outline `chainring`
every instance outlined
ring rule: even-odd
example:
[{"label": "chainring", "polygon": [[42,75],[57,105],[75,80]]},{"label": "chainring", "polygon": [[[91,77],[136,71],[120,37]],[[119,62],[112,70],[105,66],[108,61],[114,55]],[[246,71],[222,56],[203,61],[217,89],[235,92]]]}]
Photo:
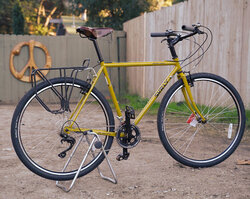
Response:
[{"label": "chainring", "polygon": [[141,138],[140,132],[138,127],[134,125],[130,125],[131,129],[131,135],[130,139],[127,132],[126,134],[126,129],[125,124],[124,124],[120,126],[117,132],[116,138],[117,142],[121,147],[129,149],[134,147],[140,142]]}]

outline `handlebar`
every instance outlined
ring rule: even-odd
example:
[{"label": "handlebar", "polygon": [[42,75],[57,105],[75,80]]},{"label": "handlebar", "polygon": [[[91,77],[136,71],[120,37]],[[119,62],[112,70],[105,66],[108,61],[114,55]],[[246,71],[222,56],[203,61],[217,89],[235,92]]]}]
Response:
[{"label": "handlebar", "polygon": [[177,36],[177,34],[173,32],[171,32],[167,30],[166,32],[156,33],[151,33],[151,37],[164,37]]},{"label": "handlebar", "polygon": [[[193,42],[199,47],[193,52],[195,53],[191,53],[186,58],[182,60],[183,62],[189,59],[190,58],[201,49],[202,50],[202,54],[200,55],[192,61],[190,63],[200,58],[202,59],[203,56],[207,51],[211,45],[213,38],[212,32],[211,31],[208,27],[200,25],[200,24],[190,26],[184,25],[183,24],[182,29],[186,32],[180,31],[165,30],[167,31],[165,32],[155,33],[151,33],[151,37],[163,37],[161,43],[165,41],[167,41],[168,47],[171,53],[173,59],[174,59],[178,58],[177,54],[175,50],[175,45],[179,42],[184,40],[197,34],[205,34],[205,36],[203,42],[200,44],[195,41],[195,39],[193,39]],[[206,47],[205,51],[203,47],[209,36],[210,34],[211,38],[210,43]],[[200,30],[200,28],[203,28],[205,31]],[[185,66],[188,64],[184,65]]]},{"label": "handlebar", "polygon": [[184,25],[182,27],[183,30],[191,32],[192,33],[187,34],[183,36],[179,34],[180,33],[174,31],[168,30],[165,32],[155,33],[151,33],[151,37],[166,37],[169,39],[165,39],[163,40],[168,40],[169,44],[171,43],[172,47],[173,46],[184,39],[185,39],[192,36],[196,34],[203,34],[204,32],[200,30],[199,29],[200,25],[198,24],[199,25],[194,25],[190,26]]},{"label": "handlebar", "polygon": [[183,25],[182,28],[182,30],[193,32],[195,32],[196,27],[192,26]]}]

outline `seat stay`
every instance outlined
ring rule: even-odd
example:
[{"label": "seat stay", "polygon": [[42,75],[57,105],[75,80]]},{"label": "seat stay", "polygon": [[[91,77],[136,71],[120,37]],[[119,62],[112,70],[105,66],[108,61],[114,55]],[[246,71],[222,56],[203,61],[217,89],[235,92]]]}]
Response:
[{"label": "seat stay", "polygon": [[104,66],[101,66],[101,67],[94,78],[91,84],[91,86],[88,91],[88,92],[84,94],[80,101],[80,103],[78,103],[76,108],[72,113],[70,117],[70,118],[72,121],[70,127],[72,127],[77,118],[85,104],[90,94],[94,88],[103,70]]}]

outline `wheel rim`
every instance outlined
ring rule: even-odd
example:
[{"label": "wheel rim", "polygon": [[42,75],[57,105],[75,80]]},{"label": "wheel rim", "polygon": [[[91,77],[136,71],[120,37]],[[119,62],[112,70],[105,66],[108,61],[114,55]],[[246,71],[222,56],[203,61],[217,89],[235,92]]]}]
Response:
[{"label": "wheel rim", "polygon": [[[193,96],[198,107],[207,120],[206,124],[199,123],[196,119],[192,119],[192,113],[189,109],[186,103],[181,92],[182,85],[171,95],[167,103],[164,113],[164,119],[165,117],[163,128],[168,144],[178,156],[187,161],[202,164],[206,164],[213,161],[217,161],[227,154],[233,147],[238,137],[241,124],[241,116],[239,113],[239,105],[233,93],[219,81],[208,78],[199,78],[194,81],[194,87],[191,88]],[[208,93],[212,93],[209,100]],[[206,86],[207,82],[209,82],[210,86]],[[202,97],[201,90],[204,93]]]},{"label": "wheel rim", "polygon": [[[68,170],[61,172],[64,165],[70,154],[68,151],[67,157],[63,159],[59,158],[58,154],[69,147],[60,143],[61,137],[58,135],[63,123],[65,123],[68,113],[55,115],[48,112],[39,104],[36,102],[35,93],[23,108],[18,121],[18,139],[22,150],[27,160],[35,167],[42,172],[53,175],[65,176],[75,174],[85,153],[83,152],[88,149],[87,142],[85,145],[78,149],[72,160]],[[90,97],[84,106],[85,110],[81,112],[77,119],[78,124],[85,129],[86,124],[92,124],[92,126],[88,125],[88,128],[95,126],[95,128],[106,130],[110,127],[108,120],[108,115],[100,99],[92,92]],[[93,157],[89,155],[87,162],[81,170],[82,171],[89,168],[100,158],[101,154],[99,151],[94,152],[96,158],[92,161]],[[38,95],[44,94],[41,98],[48,98],[46,91],[51,91],[51,85],[39,90]],[[81,86],[75,83],[74,86],[73,93],[79,93],[80,95]],[[105,125],[100,123],[96,125],[97,120],[93,116],[98,114],[99,119],[105,120]],[[108,140],[105,136],[100,136],[105,147]],[[59,83],[52,86],[58,88],[66,83]],[[37,121],[37,118],[41,117],[46,119],[46,121]],[[81,136],[74,133],[75,140],[78,140]],[[50,96],[50,101],[53,100],[58,101],[58,99],[55,100],[55,96]],[[50,108],[59,104],[50,103]],[[73,100],[77,100],[72,98],[72,104],[76,104]],[[67,86],[71,86],[71,83],[67,83]],[[46,124],[46,128],[42,128],[44,124]],[[88,138],[92,141],[92,136]],[[39,124],[35,127],[34,123]],[[29,131],[31,127],[33,131]],[[100,116],[101,111],[103,115]],[[88,112],[88,110],[92,111]],[[86,114],[91,113],[93,114]]]}]

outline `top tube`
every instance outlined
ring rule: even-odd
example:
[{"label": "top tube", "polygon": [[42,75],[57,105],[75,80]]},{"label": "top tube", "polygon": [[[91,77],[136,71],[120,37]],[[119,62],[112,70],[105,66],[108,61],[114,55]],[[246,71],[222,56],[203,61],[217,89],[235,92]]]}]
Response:
[{"label": "top tube", "polygon": [[173,60],[175,61],[164,61],[148,62],[119,62],[106,63],[104,62],[105,67],[132,67],[149,66],[161,66],[172,65],[176,66],[178,62],[178,61]]}]

